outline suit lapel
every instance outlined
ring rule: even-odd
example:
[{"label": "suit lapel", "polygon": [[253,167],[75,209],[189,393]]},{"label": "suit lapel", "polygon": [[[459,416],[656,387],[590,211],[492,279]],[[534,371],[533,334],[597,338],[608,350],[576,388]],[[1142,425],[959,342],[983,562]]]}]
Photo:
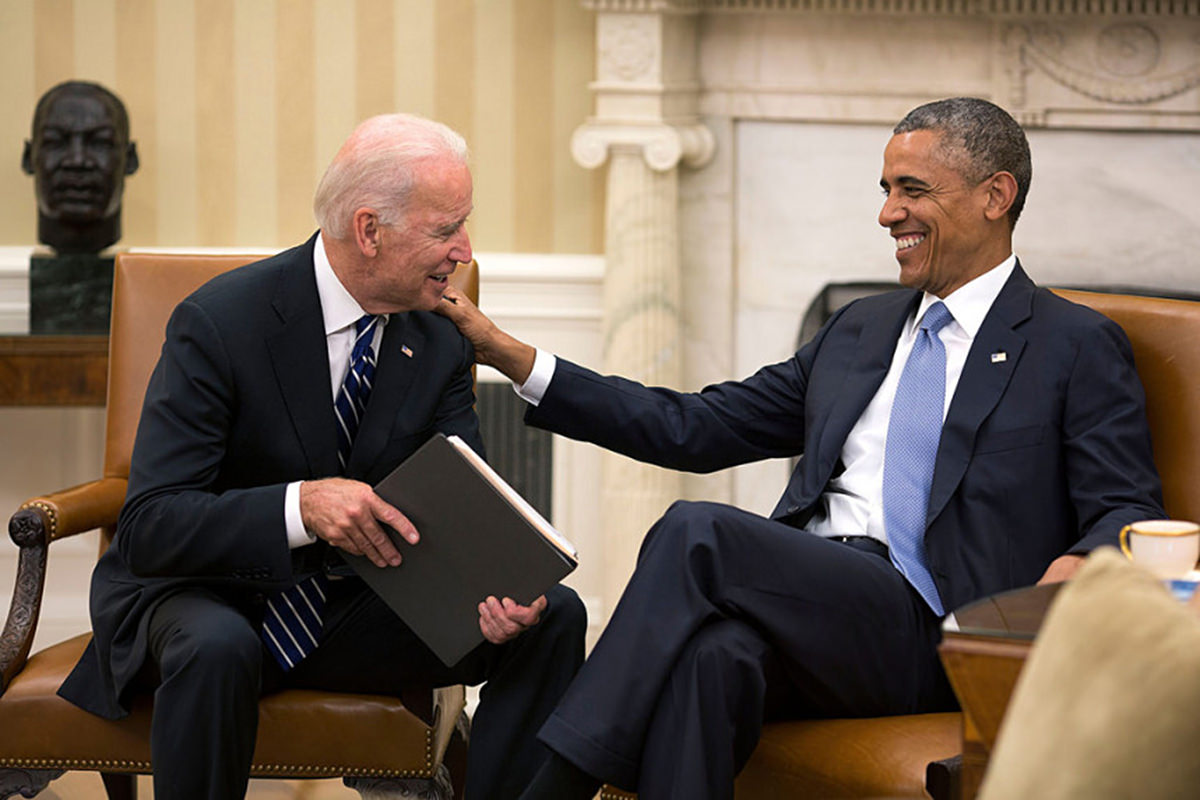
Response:
[{"label": "suit lapel", "polygon": [[861,329],[854,347],[854,355],[845,375],[843,384],[836,394],[836,401],[830,404],[824,420],[813,420],[822,432],[818,452],[820,485],[824,486],[832,475],[850,432],[876,394],[889,369],[902,328],[919,300],[919,292],[896,292],[881,297],[882,307],[873,310]]},{"label": "suit lapel", "polygon": [[398,413],[403,413],[404,399],[418,375],[424,351],[425,336],[418,326],[413,324],[410,313],[397,313],[390,316],[383,335],[377,360],[375,380],[363,419],[354,442],[347,470],[348,476],[366,475],[385,448]]},{"label": "suit lapel", "polygon": [[[1018,263],[984,320],[971,346],[944,424],[932,483],[928,518],[931,522],[943,509],[960,482],[970,460],[979,428],[998,403],[1006,388],[1021,357],[1027,340],[1013,329],[1030,316],[1035,287]],[[1004,353],[1003,360],[991,358],[996,353]]]},{"label": "suit lapel", "polygon": [[312,267],[315,235],[305,246],[297,249],[295,258],[280,269],[279,284],[272,306],[279,321],[279,327],[266,337],[274,374],[312,476],[323,477],[338,474],[337,443],[323,318]]}]

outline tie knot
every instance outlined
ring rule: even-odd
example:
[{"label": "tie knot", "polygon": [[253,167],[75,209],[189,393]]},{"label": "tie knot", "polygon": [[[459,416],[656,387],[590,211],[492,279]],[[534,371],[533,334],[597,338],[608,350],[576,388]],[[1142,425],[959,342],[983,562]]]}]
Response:
[{"label": "tie knot", "polygon": [[378,319],[376,315],[365,314],[355,322],[356,333],[356,337],[362,336],[367,330],[372,330]]},{"label": "tie knot", "polygon": [[935,335],[947,324],[954,319],[945,305],[939,301],[929,307],[925,313],[920,325],[920,329],[927,330],[931,335]]}]

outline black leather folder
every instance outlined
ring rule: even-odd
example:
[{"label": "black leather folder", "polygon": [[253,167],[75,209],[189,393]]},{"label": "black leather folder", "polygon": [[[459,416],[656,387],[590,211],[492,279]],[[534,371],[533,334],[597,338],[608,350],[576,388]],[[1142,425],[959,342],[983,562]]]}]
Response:
[{"label": "black leather folder", "polygon": [[437,434],[379,483],[374,491],[413,521],[421,540],[413,547],[387,528],[404,559],[398,567],[377,567],[367,558],[338,551],[355,570],[448,667],[453,665],[484,640],[479,627],[478,604],[488,596],[509,597],[526,606],[572,571],[577,564],[574,548],[460,439]]}]

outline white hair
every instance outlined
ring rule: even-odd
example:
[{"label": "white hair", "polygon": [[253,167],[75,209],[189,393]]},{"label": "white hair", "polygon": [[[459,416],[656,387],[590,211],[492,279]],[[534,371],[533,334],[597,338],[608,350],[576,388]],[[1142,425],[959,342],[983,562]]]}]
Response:
[{"label": "white hair", "polygon": [[370,118],[360,123],[342,146],[325,172],[316,190],[313,207],[318,224],[325,235],[334,239],[348,238],[353,215],[359,208],[368,207],[376,210],[381,225],[394,225],[402,219],[407,201],[415,185],[415,168],[422,160],[447,156],[455,158],[465,164],[468,158],[468,148],[462,136],[444,124],[412,114],[388,114]]}]

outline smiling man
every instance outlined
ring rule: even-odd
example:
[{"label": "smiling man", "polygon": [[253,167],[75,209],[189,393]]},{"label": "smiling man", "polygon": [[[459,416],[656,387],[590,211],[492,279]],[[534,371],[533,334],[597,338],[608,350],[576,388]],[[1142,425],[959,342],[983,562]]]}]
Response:
[{"label": "smiling man", "polygon": [[52,87],[39,99],[32,122],[32,138],[26,141],[22,158],[22,171],[34,176],[38,210],[38,240],[53,247],[59,253],[96,253],[119,240],[121,233],[120,213],[125,177],[134,173],[140,166],[135,143],[130,140],[128,115],[122,101],[99,84],[72,80]]},{"label": "smiling man", "polygon": [[586,617],[576,594],[560,585],[525,608],[508,599],[480,598],[480,626],[487,642],[447,668],[343,562],[338,550],[366,556],[380,566],[399,565],[403,555],[382,530],[386,524],[419,548],[419,533],[402,512],[377,496],[370,488],[437,432],[458,435],[482,453],[473,389],[471,347],[450,322],[434,314],[456,264],[473,258],[465,223],[473,204],[465,141],[446,126],[417,117],[392,114],[364,121],[341,147],[317,189],[314,207],[321,230],[299,247],[215,278],[180,303],[169,320],[162,354],[149,383],[132,457],[128,492],[112,545],[96,565],[90,594],[94,639],[59,692],[68,700],[105,718],[122,718],[138,691],[155,694],[151,739],[156,797],[232,799],[245,794],[262,693],[285,687],[396,695],[406,688],[488,682],[473,722],[466,791],[475,798],[514,798],[547,755],[534,736],[582,661]]},{"label": "smiling man", "polygon": [[767,458],[801,457],[770,518],[714,503],[675,503],[646,536],[634,574],[597,646],[539,735],[555,753],[522,798],[587,799],[602,780],[636,791],[642,799],[732,797],[735,776],[756,746],[764,717],[876,716],[952,709],[956,704],[936,652],[946,612],[992,592],[1070,576],[1086,551],[1115,541],[1124,523],[1163,515],[1140,387],[1126,337],[1112,321],[1035,286],[1012,253],[1012,232],[1030,186],[1031,164],[1025,133],[1005,111],[984,100],[957,98],[921,106],[899,123],[884,152],[880,222],[894,238],[903,289],[842,307],[795,356],[746,378],[687,394],[604,376],[537,350],[503,333],[461,297],[439,307],[473,340],[478,360],[505,371],[531,403],[526,422],[666,467],[705,472]]}]

